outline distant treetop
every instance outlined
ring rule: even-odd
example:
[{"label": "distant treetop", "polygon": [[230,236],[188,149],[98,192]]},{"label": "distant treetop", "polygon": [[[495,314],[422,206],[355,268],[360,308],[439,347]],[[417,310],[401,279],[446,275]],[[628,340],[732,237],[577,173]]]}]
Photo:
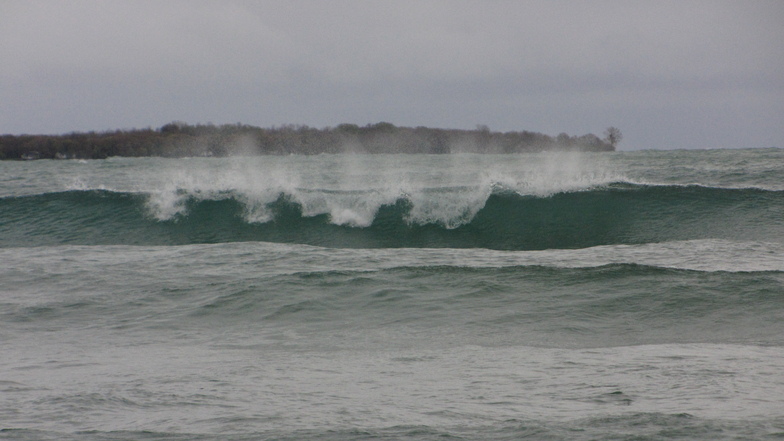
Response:
[{"label": "distant treetop", "polygon": [[528,131],[493,132],[485,125],[479,125],[473,130],[398,127],[388,121],[364,126],[349,123],[319,129],[301,125],[287,125],[269,128],[262,128],[239,123],[219,125],[207,124],[190,125],[181,121],[172,121],[155,130],[150,128],[55,135],[0,135],[0,159],[98,159],[114,156],[138,157],[143,156],[175,157],[198,156],[225,156],[235,154],[279,154],[368,153],[443,154],[448,153],[516,153],[550,151],[613,151],[622,136],[619,129],[612,127],[606,129],[604,141],[593,134],[573,136],[562,133],[555,137]]}]

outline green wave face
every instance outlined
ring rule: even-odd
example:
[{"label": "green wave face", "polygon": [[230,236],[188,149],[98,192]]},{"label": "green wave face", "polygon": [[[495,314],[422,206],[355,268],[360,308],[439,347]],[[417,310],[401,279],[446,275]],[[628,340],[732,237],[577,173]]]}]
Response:
[{"label": "green wave face", "polygon": [[[175,214],[160,220],[150,208],[151,195],[97,190],[60,192],[0,199],[0,247],[70,244],[99,244],[160,245],[254,241],[290,243],[349,248],[412,247],[486,248],[504,250],[526,250],[582,248],[601,245],[630,244],[696,239],[758,240],[784,242],[784,192],[753,189],[728,189],[697,186],[646,186],[619,183],[591,190],[560,193],[548,197],[525,196],[502,190],[491,193],[480,207],[472,208],[469,200],[462,208],[428,218],[417,215],[428,201],[410,199],[403,195],[389,203],[368,209],[362,194],[352,195],[356,206],[371,212],[372,218],[367,226],[339,222],[329,210],[306,209],[291,195],[281,193],[261,207],[232,192],[206,198],[196,194],[182,194]],[[442,197],[438,190],[428,196],[435,200]],[[254,215],[260,208],[266,214],[262,219]]]}]

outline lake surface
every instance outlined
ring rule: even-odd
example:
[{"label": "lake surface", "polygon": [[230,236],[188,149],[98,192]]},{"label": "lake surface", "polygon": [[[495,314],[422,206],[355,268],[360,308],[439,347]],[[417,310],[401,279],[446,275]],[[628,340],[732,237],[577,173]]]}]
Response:
[{"label": "lake surface", "polygon": [[336,155],[166,159],[160,158],[111,158],[107,160],[0,162],[0,440],[432,440],[756,439],[784,437],[784,149],[496,155]]}]

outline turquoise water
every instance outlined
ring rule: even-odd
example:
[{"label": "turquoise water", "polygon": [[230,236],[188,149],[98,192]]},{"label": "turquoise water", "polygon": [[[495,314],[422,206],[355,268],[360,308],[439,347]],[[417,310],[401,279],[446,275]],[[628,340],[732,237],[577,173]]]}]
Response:
[{"label": "turquoise water", "polygon": [[508,155],[344,155],[170,159],[152,158],[64,161],[0,162],[0,439],[174,440],[329,439],[579,439],[758,439],[784,435],[784,149]]}]

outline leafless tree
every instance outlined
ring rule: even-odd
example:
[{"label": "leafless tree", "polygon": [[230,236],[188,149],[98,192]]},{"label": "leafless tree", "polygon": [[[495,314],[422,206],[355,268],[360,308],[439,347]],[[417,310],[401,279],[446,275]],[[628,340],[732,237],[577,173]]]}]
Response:
[{"label": "leafless tree", "polygon": [[605,137],[605,141],[610,144],[614,149],[618,143],[622,140],[623,136],[619,128],[613,127],[608,127],[604,133]]}]

